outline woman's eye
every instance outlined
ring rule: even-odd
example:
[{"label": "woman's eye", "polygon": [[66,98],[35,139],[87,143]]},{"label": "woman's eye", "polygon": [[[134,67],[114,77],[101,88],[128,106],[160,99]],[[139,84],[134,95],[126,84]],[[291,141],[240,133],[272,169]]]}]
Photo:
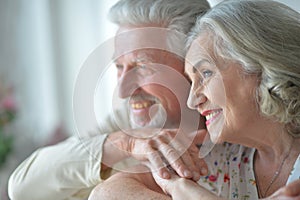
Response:
[{"label": "woman's eye", "polygon": [[201,72],[203,73],[202,74],[203,78],[207,78],[211,76],[212,76],[213,72],[210,70],[205,70]]}]

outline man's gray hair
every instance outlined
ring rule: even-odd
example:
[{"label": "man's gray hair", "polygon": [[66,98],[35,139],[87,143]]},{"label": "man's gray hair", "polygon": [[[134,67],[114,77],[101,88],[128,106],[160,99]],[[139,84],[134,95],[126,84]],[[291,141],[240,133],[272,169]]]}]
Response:
[{"label": "man's gray hair", "polygon": [[[119,0],[110,10],[109,15],[109,19],[114,23],[120,26],[131,26],[142,27],[148,25],[155,25],[159,27],[165,28],[171,31],[180,33],[182,35],[186,36],[196,22],[197,17],[202,15],[210,8],[209,3],[205,0]],[[176,39],[169,39],[168,44],[172,43],[172,45],[176,45]],[[184,51],[184,46],[179,47]]]}]

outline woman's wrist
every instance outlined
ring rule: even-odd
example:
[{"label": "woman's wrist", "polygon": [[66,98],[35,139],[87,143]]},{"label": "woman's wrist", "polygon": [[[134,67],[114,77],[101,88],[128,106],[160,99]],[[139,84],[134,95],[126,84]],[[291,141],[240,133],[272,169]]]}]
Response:
[{"label": "woman's wrist", "polygon": [[177,177],[179,178],[177,178],[171,182],[169,182],[169,183],[166,187],[166,189],[169,195],[173,197],[173,196],[177,196],[177,194],[179,194],[183,192],[184,192],[185,189],[188,184],[187,182],[192,180],[190,180],[185,178]]}]

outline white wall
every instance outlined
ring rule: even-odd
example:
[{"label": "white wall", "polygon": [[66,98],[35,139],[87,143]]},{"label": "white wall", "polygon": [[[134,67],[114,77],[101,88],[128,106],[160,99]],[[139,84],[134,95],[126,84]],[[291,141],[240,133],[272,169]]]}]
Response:
[{"label": "white wall", "polygon": [[[107,39],[113,37],[115,33],[116,27],[107,21],[107,14],[108,10],[117,0],[27,0],[15,0],[11,1],[5,0],[0,0],[0,24],[1,28],[0,41],[0,79],[14,86],[18,105],[18,115],[14,132],[20,142],[17,146],[19,148],[34,148],[34,144],[38,145],[43,144],[56,127],[62,124],[69,134],[74,134],[75,129],[73,120],[72,103],[73,88],[77,74],[82,64],[90,53],[100,44]],[[20,153],[28,154],[27,150]],[[105,96],[110,92],[102,94]]]},{"label": "white wall", "polygon": [[[76,78],[83,64],[93,50],[106,40],[113,37],[115,33],[116,27],[107,20],[107,14],[109,9],[117,0],[88,0],[90,1],[82,0],[77,1],[69,0],[64,0],[62,1],[53,1],[56,3],[52,3],[52,16],[58,16],[53,18],[52,25],[53,29],[58,29],[54,33],[54,38],[55,42],[54,51],[56,63],[56,75],[59,79],[57,84],[62,88],[58,88],[58,96],[62,97],[60,102],[58,102],[58,107],[60,111],[60,118],[67,127],[69,133],[74,134],[76,133],[73,117],[73,94]],[[103,96],[110,96],[110,84],[105,84],[108,86],[106,91],[102,94],[102,100],[103,108],[106,108],[110,106]],[[108,112],[102,112],[104,116]]]},{"label": "white wall", "polygon": [[[116,27],[107,21],[107,10],[118,0],[4,0],[0,0],[0,84],[13,85],[18,109],[17,118],[10,130],[15,139],[13,152],[9,155],[5,167],[0,170],[0,199],[5,198],[7,190],[6,186],[9,175],[20,162],[33,152],[36,148],[45,144],[50,134],[54,132],[57,127],[62,125],[70,135],[76,134],[72,108],[73,87],[81,65],[90,53],[100,44],[107,39],[114,36]],[[109,88],[102,94],[105,98],[109,93]],[[104,109],[108,107],[103,105]]]},{"label": "white wall", "polygon": [[[281,2],[289,6],[295,10],[299,12],[300,12],[300,1],[298,0],[275,0]],[[213,6],[223,1],[224,0],[208,0],[208,2],[209,2],[211,6]]]},{"label": "white wall", "polygon": [[297,11],[300,12],[300,1],[298,0],[275,0],[277,1],[285,4]]}]

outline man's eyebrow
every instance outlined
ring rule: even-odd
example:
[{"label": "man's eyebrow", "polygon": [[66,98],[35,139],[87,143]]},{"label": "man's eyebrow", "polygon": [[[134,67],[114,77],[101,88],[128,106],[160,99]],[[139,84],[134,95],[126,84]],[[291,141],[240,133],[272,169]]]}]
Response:
[{"label": "man's eyebrow", "polygon": [[149,53],[138,53],[136,57],[136,59],[132,60],[136,63],[151,62],[153,62],[152,54],[149,55]]},{"label": "man's eyebrow", "polygon": [[[131,60],[130,61],[131,64],[146,63],[152,63],[154,62],[154,58],[153,60],[151,53],[149,56],[148,54],[150,53],[145,54],[147,53],[140,53],[136,55],[136,57]],[[118,59],[114,59],[113,63],[116,65],[121,65],[123,64],[119,64]]]},{"label": "man's eyebrow", "polygon": [[131,60],[135,63],[141,63],[148,62],[151,60],[149,58],[145,57],[139,57],[137,58],[133,60]]}]

